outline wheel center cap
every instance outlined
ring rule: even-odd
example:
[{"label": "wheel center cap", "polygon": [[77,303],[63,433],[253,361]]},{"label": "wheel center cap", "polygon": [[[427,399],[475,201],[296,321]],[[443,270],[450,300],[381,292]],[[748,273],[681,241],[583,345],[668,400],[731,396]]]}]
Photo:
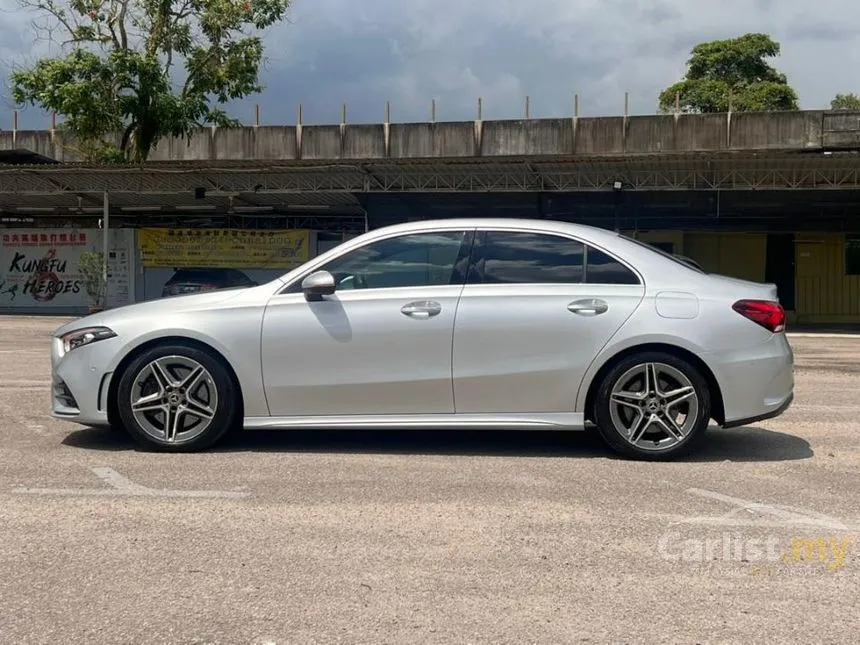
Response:
[{"label": "wheel center cap", "polygon": [[171,392],[168,396],[168,403],[173,406],[179,405],[182,401],[182,394],[175,392]]},{"label": "wheel center cap", "polygon": [[657,412],[660,408],[659,402],[655,399],[650,399],[646,406],[649,412]]}]

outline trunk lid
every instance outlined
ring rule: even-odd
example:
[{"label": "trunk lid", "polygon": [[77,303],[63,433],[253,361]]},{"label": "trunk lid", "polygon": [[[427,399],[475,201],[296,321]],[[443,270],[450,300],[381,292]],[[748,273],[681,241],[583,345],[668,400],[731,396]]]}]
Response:
[{"label": "trunk lid", "polygon": [[778,301],[778,292],[777,285],[773,283],[765,283],[746,280],[718,274],[709,274],[707,276],[733,293],[737,294],[739,298],[759,299],[763,300]]}]

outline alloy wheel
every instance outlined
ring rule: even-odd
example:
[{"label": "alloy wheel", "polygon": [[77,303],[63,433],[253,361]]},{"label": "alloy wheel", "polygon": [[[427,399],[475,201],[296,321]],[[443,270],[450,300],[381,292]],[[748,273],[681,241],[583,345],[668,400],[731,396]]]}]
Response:
[{"label": "alloy wheel", "polygon": [[141,429],[158,442],[175,443],[190,441],[202,434],[212,423],[218,407],[218,394],[214,379],[208,370],[197,361],[185,356],[171,355],[154,359],[136,374],[131,386],[130,409]]},{"label": "alloy wheel", "polygon": [[635,366],[628,370],[617,379],[610,393],[610,417],[617,432],[631,445],[646,451],[664,450],[682,443],[696,426],[699,410],[699,399],[691,380],[677,368],[661,362],[646,362]]}]

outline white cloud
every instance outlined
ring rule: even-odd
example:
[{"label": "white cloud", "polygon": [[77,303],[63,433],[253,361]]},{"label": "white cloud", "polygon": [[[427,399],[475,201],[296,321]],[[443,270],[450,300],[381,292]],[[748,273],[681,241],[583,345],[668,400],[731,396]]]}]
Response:
[{"label": "white cloud", "polygon": [[[268,62],[264,75],[266,93],[234,108],[239,118],[250,119],[255,101],[260,103],[265,122],[294,122],[296,104],[303,103],[306,122],[333,122],[339,118],[341,103],[348,102],[351,121],[380,121],[386,100],[391,101],[393,120],[425,120],[429,115],[431,99],[436,98],[440,119],[473,119],[477,97],[484,97],[485,118],[508,118],[522,115],[525,94],[530,96],[534,116],[561,116],[571,113],[574,93],[579,93],[582,114],[621,114],[625,90],[630,92],[632,113],[654,113],[658,92],[681,77],[690,48],[698,42],[759,31],[771,34],[782,46],[782,56],[774,61],[798,91],[803,108],[824,108],[837,92],[860,91],[860,50],[854,25],[860,24],[860,4],[841,0],[726,0],[710,3],[687,0],[435,0],[295,0],[290,21],[273,29],[266,37]],[[0,54],[6,60],[28,40],[3,37]],[[2,26],[17,31],[21,22],[18,16]],[[9,8],[16,0],[0,0],[0,7]]]}]

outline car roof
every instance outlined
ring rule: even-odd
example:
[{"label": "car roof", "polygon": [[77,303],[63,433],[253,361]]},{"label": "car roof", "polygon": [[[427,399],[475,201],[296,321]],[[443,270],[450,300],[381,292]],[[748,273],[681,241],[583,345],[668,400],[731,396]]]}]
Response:
[{"label": "car roof", "polygon": [[446,228],[489,228],[512,229],[529,229],[583,235],[595,240],[603,240],[607,241],[619,238],[619,234],[611,230],[588,225],[569,222],[545,219],[507,218],[498,217],[490,218],[474,217],[476,218],[458,218],[423,220],[390,225],[372,230],[368,233],[379,233],[385,235],[396,232],[416,232]]}]

